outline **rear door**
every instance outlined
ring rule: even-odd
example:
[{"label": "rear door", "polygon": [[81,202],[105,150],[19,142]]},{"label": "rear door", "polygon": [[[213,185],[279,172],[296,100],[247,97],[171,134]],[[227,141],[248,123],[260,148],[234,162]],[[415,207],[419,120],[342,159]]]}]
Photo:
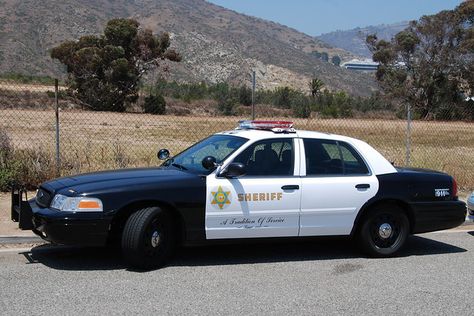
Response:
[{"label": "rear door", "polygon": [[217,176],[213,173],[207,177],[206,223],[206,239],[273,237],[298,236],[301,192],[301,180],[299,176],[299,143],[292,138],[275,138],[258,141],[250,145],[237,156],[233,161],[243,163],[246,167],[247,175],[234,179],[229,179]]},{"label": "rear door", "polygon": [[302,152],[304,156],[302,167],[302,188],[301,205],[300,236],[337,235],[350,235],[357,214],[363,205],[378,192],[378,181],[375,175],[371,173],[368,166],[360,154],[349,143],[331,140],[317,139],[303,139]]}]

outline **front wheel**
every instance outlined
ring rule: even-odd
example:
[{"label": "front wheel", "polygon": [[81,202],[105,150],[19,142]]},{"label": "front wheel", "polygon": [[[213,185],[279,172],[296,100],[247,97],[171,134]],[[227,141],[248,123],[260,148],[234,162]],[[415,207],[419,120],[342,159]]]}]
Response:
[{"label": "front wheel", "polygon": [[172,219],[170,215],[159,207],[148,207],[140,210],[132,214],[127,221],[124,228],[122,238],[122,252],[127,265],[132,268],[147,270],[163,266],[171,255],[175,247],[175,242]]},{"label": "front wheel", "polygon": [[409,233],[409,221],[402,208],[394,206],[382,205],[368,214],[364,219],[358,233],[359,241],[363,250],[369,255],[375,257],[389,257],[395,255],[404,244]]}]

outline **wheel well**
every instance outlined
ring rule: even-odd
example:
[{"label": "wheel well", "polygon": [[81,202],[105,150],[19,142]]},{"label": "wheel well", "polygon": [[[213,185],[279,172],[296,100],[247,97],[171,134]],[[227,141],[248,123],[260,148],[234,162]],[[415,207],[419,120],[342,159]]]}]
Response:
[{"label": "wheel well", "polygon": [[387,199],[383,200],[379,200],[364,206],[363,206],[361,210],[357,216],[352,230],[351,235],[353,235],[356,233],[364,219],[372,210],[383,205],[396,206],[403,210],[409,221],[409,231],[412,232],[414,227],[415,221],[414,213],[409,204],[401,200],[393,199]]},{"label": "wheel well", "polygon": [[179,213],[173,206],[167,203],[160,201],[149,200],[147,201],[139,201],[131,203],[123,207],[117,211],[112,220],[110,228],[109,237],[109,242],[114,243],[120,242],[122,233],[126,222],[131,215],[141,209],[149,207],[159,207],[167,212],[172,215],[174,226],[177,233],[176,236],[180,243],[184,238],[185,231],[184,222]]}]

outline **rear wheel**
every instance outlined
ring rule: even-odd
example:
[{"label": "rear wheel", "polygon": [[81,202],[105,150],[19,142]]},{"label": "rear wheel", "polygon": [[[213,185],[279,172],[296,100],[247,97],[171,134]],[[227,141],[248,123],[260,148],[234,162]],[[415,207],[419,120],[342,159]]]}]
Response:
[{"label": "rear wheel", "polygon": [[381,205],[368,214],[363,221],[358,233],[359,241],[363,250],[369,255],[375,257],[389,257],[394,255],[401,249],[405,242],[409,233],[409,222],[407,217],[402,209],[396,206],[385,205]]},{"label": "rear wheel", "polygon": [[132,214],[128,219],[125,225],[122,237],[122,250],[124,258],[128,267],[147,270],[160,267],[164,265],[171,255],[175,247],[175,239],[172,218],[167,212],[158,207],[148,207],[140,210]]}]

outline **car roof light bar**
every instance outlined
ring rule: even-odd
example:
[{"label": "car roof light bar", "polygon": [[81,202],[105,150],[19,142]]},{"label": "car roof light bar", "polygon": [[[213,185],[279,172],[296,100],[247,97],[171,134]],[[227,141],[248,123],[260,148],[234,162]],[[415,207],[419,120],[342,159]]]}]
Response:
[{"label": "car roof light bar", "polygon": [[296,132],[293,126],[293,122],[289,121],[275,121],[253,120],[243,120],[239,122],[239,127],[236,129],[246,129],[265,130],[272,131],[276,133],[292,133]]}]

